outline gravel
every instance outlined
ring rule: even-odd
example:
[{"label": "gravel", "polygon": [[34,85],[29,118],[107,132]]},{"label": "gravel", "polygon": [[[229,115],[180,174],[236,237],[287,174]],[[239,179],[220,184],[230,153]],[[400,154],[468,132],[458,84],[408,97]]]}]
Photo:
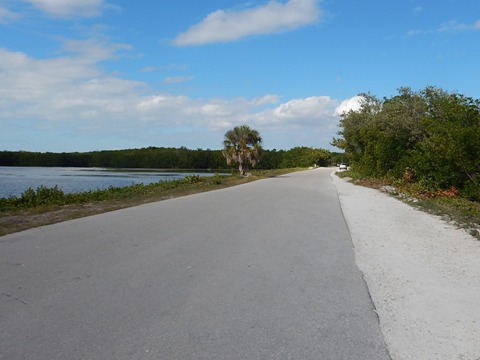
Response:
[{"label": "gravel", "polygon": [[470,235],[437,217],[418,210],[381,191],[351,184],[332,173],[332,177],[338,191],[343,212],[350,230],[355,251],[357,265],[363,273],[379,317],[381,328],[393,360],[400,359],[467,359],[480,360],[480,242]]}]

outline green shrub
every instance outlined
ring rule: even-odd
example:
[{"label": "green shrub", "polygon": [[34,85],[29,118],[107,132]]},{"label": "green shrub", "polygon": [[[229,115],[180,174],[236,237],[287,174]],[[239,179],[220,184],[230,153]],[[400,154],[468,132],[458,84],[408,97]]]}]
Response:
[{"label": "green shrub", "polygon": [[460,192],[461,196],[466,198],[472,201],[480,202],[480,188],[479,184],[476,184],[470,181],[467,185],[462,188]]},{"label": "green shrub", "polygon": [[44,186],[40,186],[35,190],[29,188],[21,194],[20,198],[16,201],[12,199],[12,202],[18,205],[28,206],[31,207],[48,204],[61,204],[65,203],[65,195],[63,191],[56,186],[49,188]]},{"label": "green shrub", "polygon": [[480,170],[480,101],[455,93],[450,93],[434,87],[428,87],[421,91],[415,92],[408,88],[399,88],[399,95],[381,100],[370,94],[361,94],[363,100],[359,111],[351,111],[342,115],[339,134],[344,139],[334,139],[333,144],[345,150],[355,170],[365,176],[378,178],[389,177],[408,182],[415,182],[427,191],[446,190],[453,188],[460,190],[460,194],[470,199],[478,199]]},{"label": "green shrub", "polygon": [[194,184],[195,184],[201,181],[201,177],[198,175],[187,175],[189,176],[185,176],[183,179],[185,183]]}]

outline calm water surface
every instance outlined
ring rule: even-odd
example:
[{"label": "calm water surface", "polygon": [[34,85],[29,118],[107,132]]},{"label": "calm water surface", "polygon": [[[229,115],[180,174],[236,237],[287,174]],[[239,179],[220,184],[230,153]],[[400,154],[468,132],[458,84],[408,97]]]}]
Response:
[{"label": "calm water surface", "polygon": [[26,189],[31,188],[35,189],[41,186],[52,187],[57,186],[66,193],[70,193],[81,192],[100,189],[105,189],[111,186],[120,187],[143,183],[147,184],[164,180],[182,178],[188,175],[210,176],[214,173],[190,172],[170,172],[150,170],[117,170],[94,168],[57,168],[35,167],[0,167],[0,197],[20,196]]}]

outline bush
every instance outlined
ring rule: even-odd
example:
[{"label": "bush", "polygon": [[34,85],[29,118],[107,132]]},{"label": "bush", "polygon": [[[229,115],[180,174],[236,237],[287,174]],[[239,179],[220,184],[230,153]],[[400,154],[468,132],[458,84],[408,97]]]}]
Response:
[{"label": "bush", "polygon": [[342,139],[334,139],[333,144],[346,150],[352,166],[365,176],[381,178],[387,176],[407,182],[416,182],[428,191],[447,190],[453,187],[460,190],[461,195],[471,199],[478,199],[480,171],[480,109],[480,100],[475,100],[456,93],[449,93],[433,87],[428,87],[419,92],[414,92],[408,88],[399,88],[399,95],[381,100],[369,94],[361,94],[363,99],[360,110],[343,114],[340,123]]},{"label": "bush", "polygon": [[191,184],[193,184],[197,183],[201,181],[201,177],[198,175],[188,175],[183,178],[184,182]]},{"label": "bush", "polygon": [[56,186],[49,188],[44,186],[40,186],[35,190],[29,188],[24,192],[21,195],[17,202],[18,205],[22,205],[26,206],[31,207],[48,204],[61,204],[65,203],[66,199],[64,192]]},{"label": "bush", "polygon": [[464,186],[463,188],[460,192],[461,196],[466,198],[472,201],[480,202],[480,187],[479,185],[472,182],[471,182]]}]

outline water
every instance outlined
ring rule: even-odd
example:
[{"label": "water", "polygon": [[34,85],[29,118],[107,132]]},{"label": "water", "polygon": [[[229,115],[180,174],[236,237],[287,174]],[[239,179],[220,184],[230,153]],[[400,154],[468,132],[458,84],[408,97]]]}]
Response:
[{"label": "water", "polygon": [[59,168],[37,167],[0,167],[0,197],[20,196],[23,192],[29,188],[36,189],[40,186],[52,187],[57,186],[66,193],[73,193],[108,188],[112,186],[117,187],[122,187],[140,183],[147,184],[170,179],[178,179],[190,175],[211,176],[213,173],[170,171],[140,170],[121,170],[93,168]]}]

